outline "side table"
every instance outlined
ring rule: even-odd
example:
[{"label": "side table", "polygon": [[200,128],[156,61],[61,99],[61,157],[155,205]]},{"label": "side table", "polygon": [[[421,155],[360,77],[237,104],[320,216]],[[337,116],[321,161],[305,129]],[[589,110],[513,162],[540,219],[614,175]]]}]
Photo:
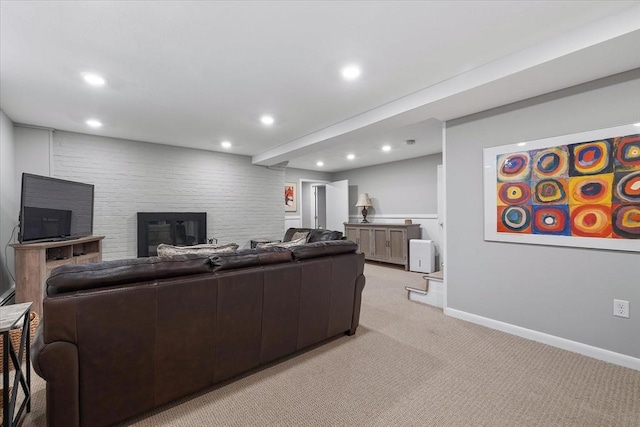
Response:
[{"label": "side table", "polygon": [[[0,332],[2,333],[3,347],[2,365],[3,373],[3,426],[16,426],[25,408],[27,413],[31,411],[31,398],[30,389],[31,385],[30,342],[30,310],[33,302],[28,302],[0,307]],[[17,355],[9,335],[10,330],[16,327],[20,319],[23,319],[22,332],[20,342]],[[19,385],[22,386],[25,397],[16,414],[15,409]],[[15,374],[11,391],[9,389],[9,356],[15,369]],[[26,368],[24,373],[22,367],[22,360],[26,355]]]}]

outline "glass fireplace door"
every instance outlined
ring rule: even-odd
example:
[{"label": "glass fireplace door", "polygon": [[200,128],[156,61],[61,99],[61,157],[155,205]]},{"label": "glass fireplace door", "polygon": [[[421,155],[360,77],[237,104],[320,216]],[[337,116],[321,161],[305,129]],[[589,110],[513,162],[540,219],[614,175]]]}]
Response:
[{"label": "glass fireplace door", "polygon": [[199,244],[206,243],[206,213],[187,213],[165,212],[160,213],[138,212],[138,257],[153,256],[157,256],[157,246],[162,243],[178,246],[189,246]]}]

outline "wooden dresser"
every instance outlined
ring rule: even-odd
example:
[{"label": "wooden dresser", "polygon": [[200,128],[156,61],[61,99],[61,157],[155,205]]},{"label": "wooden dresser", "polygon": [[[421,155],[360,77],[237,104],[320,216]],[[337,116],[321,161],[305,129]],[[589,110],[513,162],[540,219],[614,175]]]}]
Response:
[{"label": "wooden dresser", "polygon": [[70,240],[51,242],[11,244],[15,251],[15,262],[16,284],[15,295],[16,303],[33,301],[32,310],[42,315],[42,301],[45,294],[45,283],[51,272],[55,268],[62,265],[98,262],[102,260],[102,240],[105,236],[91,236]]},{"label": "wooden dresser", "polygon": [[348,240],[351,240],[358,244],[359,251],[365,254],[365,259],[396,264],[404,265],[405,270],[409,270],[409,239],[421,239],[420,224],[387,224],[365,223],[345,223],[345,235]]}]

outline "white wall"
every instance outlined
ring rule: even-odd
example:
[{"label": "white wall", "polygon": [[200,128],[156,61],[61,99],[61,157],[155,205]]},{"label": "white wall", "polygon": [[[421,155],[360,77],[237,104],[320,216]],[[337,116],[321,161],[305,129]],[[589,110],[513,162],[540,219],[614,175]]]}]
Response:
[{"label": "white wall", "polygon": [[220,243],[235,242],[242,247],[248,247],[250,238],[284,234],[282,205],[284,177],[283,171],[252,165],[250,157],[133,141],[59,131],[55,131],[53,138],[53,168],[55,177],[93,184],[95,189],[94,234],[106,236],[103,245],[105,260],[137,257],[137,212],[189,211],[194,212],[207,212],[207,238],[218,238]]},{"label": "white wall", "polygon": [[[446,130],[447,270],[447,305],[452,309],[585,345],[632,357],[640,359],[640,254],[627,252],[505,243],[483,241],[483,148],[497,146],[637,122],[640,118],[640,68],[632,71],[448,122]],[[613,316],[613,298],[630,301],[630,320]]]},{"label": "white wall", "polygon": [[14,286],[9,274],[9,269],[15,277],[13,249],[9,248],[6,252],[5,258],[5,245],[10,242],[13,229],[18,223],[19,200],[20,194],[16,189],[15,170],[15,144],[13,124],[7,115],[0,109],[0,297],[2,296]]},{"label": "white wall", "polygon": [[20,193],[22,172],[44,176],[52,176],[51,163],[52,160],[51,155],[52,130],[47,129],[26,127],[21,125],[14,125],[14,137],[16,142],[15,151],[15,167],[16,181],[18,185],[18,191]]},{"label": "white wall", "polygon": [[13,124],[4,112],[0,112],[0,207],[0,297],[14,285],[8,271],[14,276],[14,252],[10,247],[6,251],[6,260],[5,256],[5,247],[11,238],[11,243],[17,243],[18,229],[10,238],[18,222],[21,192],[21,180],[23,172],[46,176],[50,176],[50,145],[51,130],[31,128]]}]

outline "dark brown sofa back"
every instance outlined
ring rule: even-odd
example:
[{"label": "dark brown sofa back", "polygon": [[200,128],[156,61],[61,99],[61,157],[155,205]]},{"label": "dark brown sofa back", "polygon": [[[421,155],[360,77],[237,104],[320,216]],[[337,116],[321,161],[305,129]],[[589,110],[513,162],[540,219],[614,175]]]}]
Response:
[{"label": "dark brown sofa back", "polygon": [[211,255],[209,258],[214,271],[219,271],[273,264],[292,261],[292,254],[289,249],[274,246],[272,247],[265,247],[254,249],[246,249],[233,253],[223,253]]},{"label": "dark brown sofa back", "polygon": [[343,254],[356,252],[359,246],[354,242],[346,240],[332,240],[330,241],[319,241],[298,246],[294,246],[290,248],[294,260],[301,260],[326,256]]},{"label": "dark brown sofa back", "polygon": [[46,283],[46,293],[51,296],[64,293],[109,287],[212,272],[287,262],[293,259],[302,259],[356,252],[357,246],[354,242],[339,240],[327,240],[288,248],[270,247],[255,249],[247,249],[234,252],[216,254],[207,256],[191,254],[179,255],[168,257],[151,257],[110,261],[88,264],[72,264],[59,267],[53,270]]},{"label": "dark brown sofa back", "polygon": [[143,282],[175,277],[211,272],[212,268],[207,256],[189,254],[170,257],[152,257],[111,261],[87,264],[72,264],[61,266],[53,270],[46,282],[46,295],[55,295],[63,293],[120,285],[130,283]]}]

